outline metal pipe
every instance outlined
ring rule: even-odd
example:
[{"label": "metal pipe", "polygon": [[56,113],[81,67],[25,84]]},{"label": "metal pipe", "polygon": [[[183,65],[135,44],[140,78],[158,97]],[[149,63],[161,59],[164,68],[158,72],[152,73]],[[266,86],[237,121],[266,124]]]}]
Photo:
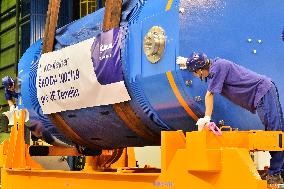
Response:
[{"label": "metal pipe", "polygon": [[72,10],[73,13],[72,18],[73,16],[72,20],[76,20],[80,18],[80,8],[77,7],[80,7],[80,1],[76,0],[73,0],[73,9],[72,7],[73,12]]},{"label": "metal pipe", "polygon": [[19,60],[19,42],[20,38],[19,40],[20,26],[20,0],[16,0],[16,25],[15,40],[15,60],[16,64],[15,69],[16,77],[18,73],[18,68],[17,64]]},{"label": "metal pipe", "polygon": [[101,8],[104,6],[102,0],[98,0],[98,7]]}]

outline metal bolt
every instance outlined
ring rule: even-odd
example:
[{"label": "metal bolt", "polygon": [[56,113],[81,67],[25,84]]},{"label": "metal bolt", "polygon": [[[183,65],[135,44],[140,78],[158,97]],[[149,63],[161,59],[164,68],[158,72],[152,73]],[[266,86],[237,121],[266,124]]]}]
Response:
[{"label": "metal bolt", "polygon": [[185,12],[185,8],[181,7],[179,9],[179,13],[184,14]]},{"label": "metal bolt", "polygon": [[200,102],[202,100],[201,97],[202,96],[197,96],[194,98],[196,102]]},{"label": "metal bolt", "polygon": [[192,82],[193,84],[192,80],[186,80],[185,84],[188,86],[192,86]]},{"label": "metal bolt", "polygon": [[67,159],[65,156],[61,156],[59,160],[59,161],[63,162],[68,160]]}]

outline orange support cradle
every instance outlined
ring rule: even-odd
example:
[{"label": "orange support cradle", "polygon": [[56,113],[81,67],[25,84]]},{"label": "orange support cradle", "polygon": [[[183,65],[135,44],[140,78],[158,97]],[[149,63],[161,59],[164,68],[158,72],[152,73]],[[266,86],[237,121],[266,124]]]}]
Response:
[{"label": "orange support cradle", "polygon": [[29,145],[25,144],[24,135],[25,112],[24,110],[14,111],[14,121],[15,119],[14,125],[11,130],[10,136],[8,140],[9,141],[4,141],[3,148],[3,156],[7,156],[5,158],[5,162],[3,162],[3,168],[8,169],[41,169],[41,166],[31,159],[30,154],[29,156],[28,149]]},{"label": "orange support cradle", "polygon": [[115,188],[127,188],[144,189],[167,188],[183,189],[187,188],[210,189],[239,189],[243,188],[256,189],[267,189],[267,184],[260,177],[254,165],[249,153],[251,151],[264,150],[283,151],[283,132],[271,131],[224,131],[222,135],[217,137],[211,131],[193,132],[187,132],[186,137],[182,131],[168,131],[162,132],[161,143],[161,169],[149,168],[141,168],[133,167],[135,158],[128,155],[127,151],[121,152],[124,154],[117,164],[112,166],[107,169],[96,169],[95,165],[97,158],[89,158],[87,162],[86,169],[82,171],[70,171],[48,170],[39,169],[39,165],[32,161],[28,153],[27,147],[24,143],[24,112],[21,110],[15,114],[15,124],[12,130],[9,141],[4,142],[1,147],[3,153],[0,158],[4,163],[2,170],[2,189],[22,189],[24,185],[26,189],[51,189],[55,188],[66,189],[85,189],[94,188],[98,189]]}]

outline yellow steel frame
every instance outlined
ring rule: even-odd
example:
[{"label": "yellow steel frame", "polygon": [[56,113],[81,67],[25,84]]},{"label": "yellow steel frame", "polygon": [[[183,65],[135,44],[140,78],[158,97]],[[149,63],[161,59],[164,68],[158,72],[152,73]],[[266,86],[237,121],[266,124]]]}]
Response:
[{"label": "yellow steel frame", "polygon": [[[80,17],[82,17],[93,12],[97,10],[98,7],[97,0],[80,0]],[[86,9],[85,11],[81,10],[83,9],[84,6]],[[89,10],[90,7],[90,12]],[[87,14],[84,14],[85,13]]]},{"label": "yellow steel frame", "polygon": [[171,188],[182,189],[186,188],[211,189],[239,189],[243,188],[256,189],[263,189],[267,188],[266,181],[262,181],[257,171],[249,154],[250,151],[263,150],[283,151],[283,132],[271,131],[225,131],[222,136],[218,137],[209,131],[195,132],[187,132],[186,137],[182,131],[168,131],[162,132],[161,143],[161,170],[157,174],[157,169],[153,169],[155,173],[149,169],[129,168],[123,167],[115,170],[116,172],[104,170],[96,170],[92,165],[92,160],[88,161],[88,165],[84,171],[66,171],[46,170],[40,169],[40,166],[30,160],[24,141],[23,133],[24,121],[24,111],[18,111],[15,120],[16,120],[11,133],[10,140],[4,143],[1,148],[1,157],[0,162],[3,162],[2,175],[2,189],[51,189],[55,188],[66,189],[85,189],[94,188],[98,189],[115,188],[133,188],[138,189]]}]

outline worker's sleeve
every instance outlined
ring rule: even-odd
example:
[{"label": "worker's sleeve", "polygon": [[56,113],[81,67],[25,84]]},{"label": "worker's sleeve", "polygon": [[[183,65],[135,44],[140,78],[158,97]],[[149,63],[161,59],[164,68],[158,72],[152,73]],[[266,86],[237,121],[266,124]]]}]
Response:
[{"label": "worker's sleeve", "polygon": [[13,97],[18,99],[19,95],[19,93],[15,93],[14,92]]},{"label": "worker's sleeve", "polygon": [[15,98],[18,98],[19,94],[14,92],[10,92],[7,90],[5,90],[5,99],[8,100],[12,100],[13,96]]},{"label": "worker's sleeve", "polygon": [[220,63],[216,63],[216,64],[212,66],[209,72],[208,88],[207,90],[215,94],[216,93],[218,94],[222,92],[223,86],[225,82],[229,72],[229,65],[225,63],[221,62]]},{"label": "worker's sleeve", "polygon": [[12,96],[11,93],[10,93],[7,91],[5,91],[5,99],[8,100],[12,100]]}]

